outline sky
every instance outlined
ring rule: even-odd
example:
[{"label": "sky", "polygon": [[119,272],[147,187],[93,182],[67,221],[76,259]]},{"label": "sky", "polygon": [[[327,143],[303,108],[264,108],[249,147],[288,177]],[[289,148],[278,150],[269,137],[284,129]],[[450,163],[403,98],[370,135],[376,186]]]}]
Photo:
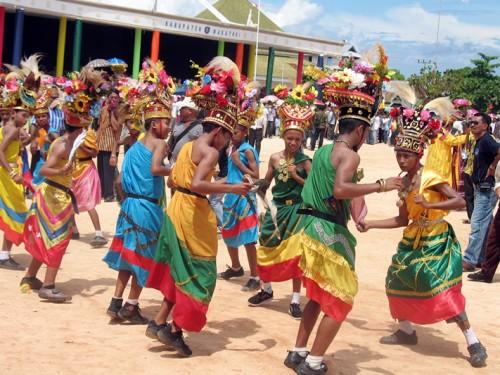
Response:
[{"label": "sky", "polygon": [[[419,72],[425,62],[435,62],[440,70],[462,67],[470,64],[470,60],[477,57],[477,53],[481,52],[495,56],[500,56],[500,0],[422,0],[418,1],[388,0],[261,0],[261,7],[268,16],[287,32],[319,37],[334,40],[346,40],[349,45],[354,45],[360,51],[367,50],[376,43],[382,43],[386,49],[391,67],[399,69],[406,75]],[[174,14],[192,16],[198,13],[203,7],[198,0],[159,0]]]}]

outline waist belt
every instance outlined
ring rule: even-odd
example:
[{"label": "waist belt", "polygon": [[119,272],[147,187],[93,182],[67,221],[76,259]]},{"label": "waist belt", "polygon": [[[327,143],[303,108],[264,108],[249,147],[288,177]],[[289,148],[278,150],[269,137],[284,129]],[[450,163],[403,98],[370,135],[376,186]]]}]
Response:
[{"label": "waist belt", "polygon": [[301,208],[297,210],[297,213],[303,215],[307,215],[317,217],[341,226],[346,227],[346,224],[345,220],[340,219],[338,216],[329,214],[310,208]]},{"label": "waist belt", "polygon": [[293,205],[301,203],[301,200],[293,199],[279,199],[273,198],[273,201],[276,203],[284,205]]},{"label": "waist belt", "polygon": [[176,192],[180,192],[184,194],[191,195],[199,198],[204,199],[208,201],[208,198],[204,195],[193,192],[190,190],[183,187],[176,187],[175,190]]},{"label": "waist belt", "polygon": [[140,199],[146,200],[155,204],[159,205],[160,201],[161,200],[157,199],[142,195],[131,193],[125,193],[125,198]]},{"label": "waist belt", "polygon": [[79,212],[76,198],[74,194],[71,189],[63,185],[53,181],[49,179],[45,179],[45,181],[44,181],[46,184],[62,191],[69,195],[70,197],[74,212],[78,214]]},{"label": "waist belt", "polygon": [[92,160],[92,157],[86,157],[84,158],[77,158],[78,163],[79,162],[90,161]]}]

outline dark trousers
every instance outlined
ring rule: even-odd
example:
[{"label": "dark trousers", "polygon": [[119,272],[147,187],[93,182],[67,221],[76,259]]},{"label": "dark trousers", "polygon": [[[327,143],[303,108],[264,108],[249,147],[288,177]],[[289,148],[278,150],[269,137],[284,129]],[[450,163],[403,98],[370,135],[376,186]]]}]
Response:
[{"label": "dark trousers", "polygon": [[313,131],[311,138],[311,150],[314,150],[316,146],[316,142],[318,139],[319,138],[318,148],[322,147],[323,143],[324,136],[325,132],[325,128],[315,128]]},{"label": "dark trousers", "polygon": [[101,189],[104,199],[114,197],[114,184],[115,172],[116,168],[109,165],[110,155],[111,157],[111,152],[107,151],[99,151],[97,157],[97,165],[99,177],[100,177]]},{"label": "dark trousers", "polygon": [[249,130],[248,137],[248,141],[250,145],[256,149],[258,155],[259,154],[260,155],[261,146],[261,142],[263,137],[263,130],[262,128],[258,129],[254,129],[250,128]]},{"label": "dark trousers", "polygon": [[34,172],[37,164],[40,159],[41,159],[41,155],[40,151],[37,151],[33,154],[32,155],[30,169],[31,174],[33,175]]},{"label": "dark trousers", "polygon": [[500,205],[497,211],[492,223],[491,223],[486,241],[485,260],[483,261],[481,270],[487,280],[492,280],[494,276],[500,261]]},{"label": "dark trousers", "polygon": [[466,203],[467,216],[470,221],[474,208],[474,189],[472,180],[471,176],[466,173],[462,173],[463,179],[464,198]]},{"label": "dark trousers", "polygon": [[267,121],[266,132],[266,137],[271,137],[275,135],[275,121]]}]

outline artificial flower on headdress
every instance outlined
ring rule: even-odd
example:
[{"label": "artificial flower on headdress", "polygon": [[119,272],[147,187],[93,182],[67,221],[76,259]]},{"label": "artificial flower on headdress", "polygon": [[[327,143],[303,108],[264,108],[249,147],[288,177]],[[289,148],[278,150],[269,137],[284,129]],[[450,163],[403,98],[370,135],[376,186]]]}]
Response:
[{"label": "artificial flower on headdress", "polygon": [[390,80],[391,73],[388,68],[387,62],[388,60],[382,45],[377,45],[374,51],[364,59],[360,59],[346,58],[340,61],[339,65],[334,70],[332,74],[317,81],[317,84],[323,87],[323,98],[337,105],[339,114],[339,120],[346,119],[354,119],[362,121],[369,127],[371,123],[371,118],[375,112],[379,109],[382,97],[382,88],[384,82]]},{"label": "artificial flower on headdress", "polygon": [[314,82],[319,80],[328,76],[330,72],[329,70],[325,68],[321,68],[313,65],[307,65],[304,70],[303,73],[303,81],[306,82]]},{"label": "artificial flower on headdress", "polygon": [[[303,132],[309,127],[313,116],[312,106],[318,94],[318,92],[310,82],[303,85],[298,85],[290,91],[278,86],[275,90],[275,94],[284,102],[278,107],[278,114],[281,120],[280,130],[282,135],[289,130],[297,130]],[[287,96],[282,95],[287,92]]]},{"label": "artificial flower on headdress", "polygon": [[26,58],[22,59],[20,62],[19,67],[8,64],[4,65],[11,71],[6,75],[4,88],[5,92],[1,95],[4,97],[4,103],[8,103],[8,106],[17,109],[21,109],[30,110],[34,108],[36,104],[37,95],[41,82],[42,73],[39,69],[38,64],[41,58],[41,54],[34,54]]},{"label": "artificial flower on headdress", "polygon": [[142,68],[138,77],[138,82],[129,79],[124,85],[129,87],[125,87],[127,101],[133,118],[137,120],[142,119],[146,120],[162,118],[171,119],[172,94],[175,92],[175,85],[172,78],[165,71],[163,62],[159,60],[155,62],[148,58],[142,64]]},{"label": "artificial flower on headdress", "polygon": [[296,86],[290,91],[282,86],[277,86],[275,89],[275,93],[278,98],[283,100],[289,104],[296,104],[302,106],[307,106],[313,104],[315,99],[318,95],[318,91],[311,84],[307,83],[308,84],[300,85],[300,84]]},{"label": "artificial flower on headdress", "polygon": [[228,58],[223,56],[216,56],[203,68],[193,62],[191,67],[197,70],[196,76],[198,83],[192,85],[189,89],[187,94],[191,97],[198,107],[208,111],[208,115],[205,117],[204,122],[216,124],[232,132],[236,126],[238,109],[236,105],[245,99],[245,85],[240,82],[246,80],[241,74],[236,64]]}]

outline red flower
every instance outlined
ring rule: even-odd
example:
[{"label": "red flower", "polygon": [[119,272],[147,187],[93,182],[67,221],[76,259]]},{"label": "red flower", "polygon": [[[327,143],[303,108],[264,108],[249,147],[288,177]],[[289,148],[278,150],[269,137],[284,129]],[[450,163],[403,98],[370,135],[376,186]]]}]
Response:
[{"label": "red flower", "polygon": [[400,112],[399,108],[395,107],[393,107],[392,109],[391,107],[390,113],[390,117],[394,118],[399,116]]},{"label": "red flower", "polygon": [[441,122],[439,120],[435,119],[431,119],[428,123],[428,127],[432,130],[434,131],[438,131],[441,127]]},{"label": "red flower", "polygon": [[224,107],[228,105],[228,101],[222,95],[218,94],[216,97],[216,102],[218,106]]},{"label": "red flower", "polygon": [[210,84],[203,86],[199,92],[200,94],[205,95],[209,95],[211,92]]}]

